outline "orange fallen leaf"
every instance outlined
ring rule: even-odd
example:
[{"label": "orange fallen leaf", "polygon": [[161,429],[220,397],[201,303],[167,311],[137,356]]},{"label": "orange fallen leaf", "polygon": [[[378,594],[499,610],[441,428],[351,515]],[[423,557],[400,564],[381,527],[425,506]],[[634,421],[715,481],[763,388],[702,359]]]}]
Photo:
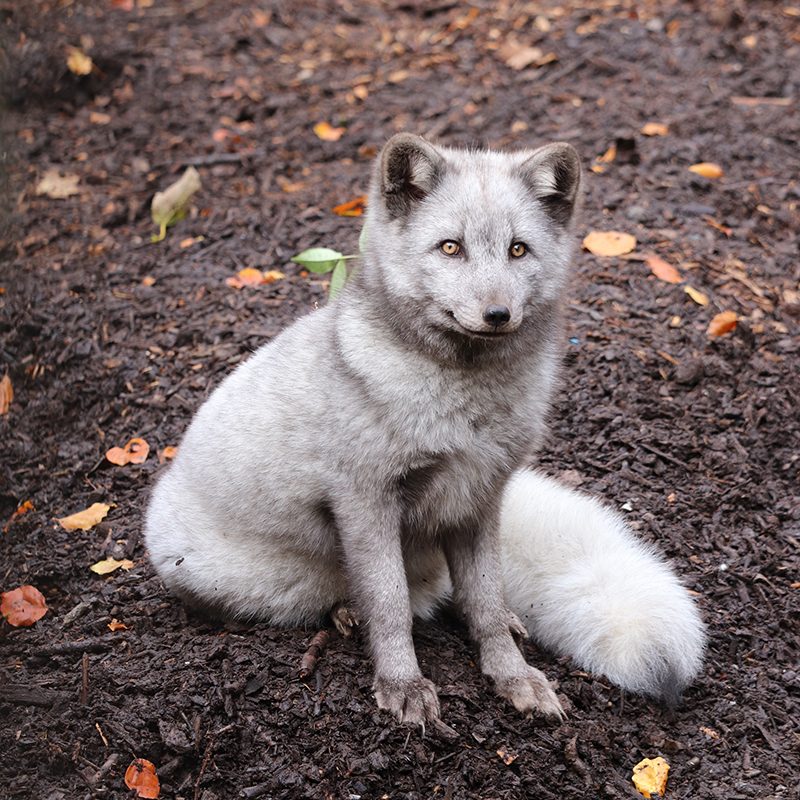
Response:
[{"label": "orange fallen leaf", "polygon": [[508,750],[504,747],[500,747],[496,752],[497,754],[506,765],[509,766],[518,758],[518,755]]},{"label": "orange fallen leaf", "polygon": [[728,237],[732,234],[732,229],[729,227],[722,224],[716,220],[712,217],[708,216],[703,216],[703,221],[711,227],[717,230],[723,234]]},{"label": "orange fallen leaf", "polygon": [[124,779],[125,783],[128,788],[136,791],[138,797],[150,800],[154,800],[159,797],[160,791],[160,783],[156,773],[155,765],[146,759],[136,758],[129,766],[126,771]]},{"label": "orange fallen leaf", "polygon": [[149,453],[149,445],[143,438],[132,438],[123,448],[119,447],[112,447],[106,452],[105,456],[108,461],[118,466],[124,466],[128,464],[140,464],[145,461]]},{"label": "orange fallen leaf", "polygon": [[645,262],[652,273],[660,280],[670,283],[678,283],[682,282],[683,278],[677,269],[659,256],[654,254],[651,254],[646,257]]},{"label": "orange fallen leaf", "polygon": [[225,283],[230,287],[239,289],[248,286],[256,286],[264,284],[270,284],[285,277],[285,273],[275,270],[264,272],[256,268],[244,268],[235,275],[227,278]]},{"label": "orange fallen leaf", "polygon": [[73,47],[68,48],[67,65],[68,69],[74,74],[80,76],[85,76],[91,73],[93,67],[93,63],[91,58],[79,48]]},{"label": "orange fallen leaf", "polygon": [[689,171],[709,179],[718,179],[724,175],[724,171],[718,164],[711,162],[701,162],[688,167]]},{"label": "orange fallen leaf", "polygon": [[584,238],[583,243],[584,248],[595,255],[606,256],[619,256],[633,251],[636,245],[636,238],[629,234],[616,231],[592,231]]},{"label": "orange fallen leaf", "polygon": [[363,215],[367,201],[367,197],[363,195],[355,198],[347,202],[335,206],[331,211],[340,216],[351,217],[355,217]]},{"label": "orange fallen leaf", "polygon": [[668,135],[669,130],[666,124],[655,122],[647,122],[641,129],[641,133],[646,136],[664,136]]},{"label": "orange fallen leaf", "polygon": [[262,283],[266,284],[270,284],[282,279],[285,278],[285,274],[277,270],[270,270],[263,273]]},{"label": "orange fallen leaf", "polygon": [[4,415],[8,413],[9,408],[14,396],[13,387],[9,376],[6,373],[0,381],[0,415]]},{"label": "orange fallen leaf", "polygon": [[15,521],[16,519],[30,511],[35,510],[31,500],[26,500],[18,506],[11,516],[6,524],[3,528],[3,533],[7,533],[10,527]]},{"label": "orange fallen leaf", "polygon": [[41,592],[32,585],[24,585],[0,595],[0,614],[5,617],[8,623],[15,627],[29,627],[44,616],[48,611],[45,599]]},{"label": "orange fallen leaf", "polygon": [[65,529],[70,531],[75,530],[88,530],[96,525],[105,518],[111,507],[104,503],[94,503],[88,508],[76,513],[63,518],[57,518],[56,521]]},{"label": "orange fallen leaf", "polygon": [[107,625],[108,629],[113,632],[116,632],[122,630],[128,630],[128,627],[122,622],[115,618],[113,618]]},{"label": "orange fallen leaf", "polygon": [[325,121],[321,121],[313,126],[313,130],[317,137],[323,141],[334,142],[339,141],[346,130],[344,127],[334,127]]},{"label": "orange fallen leaf", "polygon": [[104,125],[109,124],[112,120],[112,116],[104,112],[91,111],[89,117],[90,123],[100,125]]},{"label": "orange fallen leaf", "polygon": [[703,293],[689,285],[684,286],[684,290],[689,297],[697,304],[706,307],[709,303],[709,298]]},{"label": "orange fallen leaf", "polygon": [[719,732],[714,729],[707,726],[700,726],[699,728],[700,732],[704,733],[709,739],[716,740],[720,738]]},{"label": "orange fallen leaf", "polygon": [[654,759],[645,758],[634,767],[632,779],[637,790],[646,798],[650,798],[654,795],[661,797],[665,795],[668,774],[670,766],[661,756]]},{"label": "orange fallen leaf", "polygon": [[134,562],[128,559],[119,560],[112,558],[107,558],[93,564],[89,569],[99,575],[107,575],[121,568],[127,572],[135,566]]},{"label": "orange fallen leaf", "polygon": [[735,329],[738,319],[738,315],[734,312],[729,310],[721,312],[714,316],[709,325],[707,331],[708,335],[712,337],[719,337]]},{"label": "orange fallen leaf", "polygon": [[165,461],[174,459],[177,454],[178,450],[177,446],[167,446],[158,451],[158,461],[163,464]]}]

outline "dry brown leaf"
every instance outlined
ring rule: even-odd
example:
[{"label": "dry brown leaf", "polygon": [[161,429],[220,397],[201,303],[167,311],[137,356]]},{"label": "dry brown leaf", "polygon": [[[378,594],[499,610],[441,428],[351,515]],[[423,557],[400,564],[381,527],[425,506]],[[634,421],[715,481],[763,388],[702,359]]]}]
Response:
[{"label": "dry brown leaf", "polygon": [[110,631],[115,632],[123,630],[128,630],[128,627],[122,622],[115,618],[112,618],[111,622],[108,623],[107,626]]},{"label": "dry brown leaf", "polygon": [[0,381],[0,416],[7,414],[14,397],[13,386],[9,376],[6,373]]},{"label": "dry brown leaf", "polygon": [[500,747],[496,752],[497,754],[506,765],[509,766],[518,758],[517,754],[510,751],[504,747]]},{"label": "dry brown leaf", "polygon": [[41,592],[32,585],[24,585],[0,595],[0,612],[10,625],[17,627],[29,627],[44,616],[48,611],[45,599]]},{"label": "dry brown leaf", "polygon": [[104,112],[91,111],[89,117],[90,123],[100,125],[104,125],[109,124],[112,120],[112,116]]},{"label": "dry brown leaf", "polygon": [[683,278],[677,269],[659,256],[654,254],[651,254],[646,257],[645,262],[652,273],[660,280],[673,284],[682,282]]},{"label": "dry brown leaf", "polygon": [[684,290],[689,297],[697,304],[706,307],[709,303],[709,298],[702,292],[688,285],[683,288]]},{"label": "dry brown leaf", "polygon": [[21,516],[22,516],[30,511],[34,510],[34,506],[31,500],[26,500],[17,507],[3,528],[3,533],[7,533],[12,524]]},{"label": "dry brown leaf", "polygon": [[92,59],[84,52],[79,48],[69,47],[66,64],[69,70],[74,74],[80,76],[85,76],[91,73],[93,66]]},{"label": "dry brown leaf", "polygon": [[410,72],[405,69],[401,69],[391,72],[387,77],[387,82],[393,84],[398,84],[403,82],[410,77]]},{"label": "dry brown leaf", "polygon": [[336,206],[332,210],[334,213],[340,216],[353,217],[362,216],[366,207],[367,197],[363,195],[355,198],[349,201]]},{"label": "dry brown leaf", "polygon": [[160,464],[165,462],[165,461],[174,459],[178,452],[178,448],[175,446],[167,446],[158,451],[158,460]]},{"label": "dry brown leaf", "polygon": [[511,68],[515,70],[522,70],[532,65],[541,66],[558,60],[557,54],[551,52],[545,53],[541,48],[522,44],[516,40],[510,39],[498,51],[500,58]]},{"label": "dry brown leaf", "polygon": [[104,575],[109,574],[121,568],[126,571],[130,570],[135,566],[134,562],[128,559],[119,560],[112,558],[107,558],[93,564],[89,569],[99,575]]},{"label": "dry brown leaf", "polygon": [[106,452],[105,456],[108,461],[118,466],[124,466],[128,464],[139,464],[144,463],[149,453],[149,445],[143,438],[132,438],[123,448],[119,447],[112,447]]},{"label": "dry brown leaf", "polygon": [[636,246],[636,238],[632,235],[626,233],[615,231],[592,231],[583,239],[583,247],[593,254],[603,256],[619,256],[633,251]]},{"label": "dry brown leaf", "polygon": [[632,779],[637,790],[646,798],[650,798],[654,795],[661,797],[665,795],[668,773],[670,768],[668,763],[660,756],[654,759],[645,758],[634,767]]},{"label": "dry brown leaf", "polygon": [[668,126],[666,124],[655,122],[647,122],[641,129],[641,133],[646,136],[666,136],[669,132]]},{"label": "dry brown leaf", "polygon": [[263,273],[262,282],[264,284],[271,284],[286,277],[283,272],[276,270],[269,270]]},{"label": "dry brown leaf", "polygon": [[728,333],[736,328],[738,320],[738,315],[734,312],[729,310],[721,312],[714,316],[709,325],[707,331],[708,335],[712,337],[718,337]]},{"label": "dry brown leaf", "polygon": [[104,503],[94,503],[88,508],[74,514],[55,520],[66,530],[88,530],[96,525],[105,518],[111,507]]},{"label": "dry brown leaf", "polygon": [[707,726],[700,726],[699,728],[700,732],[704,733],[709,739],[716,740],[720,738],[719,732],[714,729]]},{"label": "dry brown leaf", "polygon": [[160,791],[160,783],[156,773],[156,769],[153,763],[145,759],[137,758],[128,766],[124,778],[125,784],[128,788],[136,791],[138,797],[148,800],[155,800],[159,797]]},{"label": "dry brown leaf", "polygon": [[716,220],[712,217],[708,216],[703,216],[703,221],[711,227],[717,230],[723,234],[728,237],[732,234],[732,229],[729,227],[722,224]]},{"label": "dry brown leaf", "polygon": [[332,142],[339,141],[346,130],[344,127],[334,127],[325,121],[316,123],[313,127],[313,130],[317,137],[323,141]]},{"label": "dry brown leaf", "polygon": [[78,184],[80,179],[78,175],[72,174],[61,175],[58,169],[53,168],[46,171],[42,178],[36,186],[35,191],[36,195],[45,195],[54,199],[63,199],[79,193]]},{"label": "dry brown leaf", "polygon": [[701,162],[688,167],[689,171],[702,176],[708,179],[718,179],[724,175],[724,171],[718,164],[710,162]]}]

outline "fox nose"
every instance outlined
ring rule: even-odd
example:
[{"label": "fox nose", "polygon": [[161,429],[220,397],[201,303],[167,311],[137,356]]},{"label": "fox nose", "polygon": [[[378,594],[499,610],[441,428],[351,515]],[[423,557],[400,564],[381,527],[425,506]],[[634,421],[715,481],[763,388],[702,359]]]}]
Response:
[{"label": "fox nose", "polygon": [[501,326],[509,322],[511,315],[510,311],[507,306],[497,305],[488,305],[483,312],[483,318],[485,322],[494,326],[497,327]]}]

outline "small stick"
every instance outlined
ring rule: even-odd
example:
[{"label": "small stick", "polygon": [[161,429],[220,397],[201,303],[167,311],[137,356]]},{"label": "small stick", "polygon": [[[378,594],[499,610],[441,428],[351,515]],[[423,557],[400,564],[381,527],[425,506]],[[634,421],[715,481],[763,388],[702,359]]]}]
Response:
[{"label": "small stick", "polygon": [[88,701],[89,683],[89,654],[85,651],[82,656],[82,683],[80,697],[80,701],[81,705],[86,705]]},{"label": "small stick", "polygon": [[330,635],[328,630],[322,629],[313,637],[307,649],[302,658],[299,673],[300,680],[304,680],[313,675],[317,667],[318,662],[325,650],[329,641]]},{"label": "small stick", "polygon": [[212,754],[214,743],[214,736],[209,734],[208,743],[203,757],[198,775],[194,785],[194,800],[199,800],[200,794],[200,783],[205,772]]}]

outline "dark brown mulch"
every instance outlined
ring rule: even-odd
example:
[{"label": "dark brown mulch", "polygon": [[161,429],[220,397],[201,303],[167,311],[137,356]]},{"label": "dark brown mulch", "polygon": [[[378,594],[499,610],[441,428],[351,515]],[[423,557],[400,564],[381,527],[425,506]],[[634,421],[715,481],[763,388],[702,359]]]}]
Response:
[{"label": "dark brown mulch", "polygon": [[[662,755],[671,763],[668,798],[797,798],[798,558],[800,487],[798,481],[800,141],[800,20],[796,6],[778,3],[603,2],[520,4],[477,2],[249,3],[242,0],[138,3],[129,12],[109,1],[19,3],[0,1],[7,107],[2,119],[3,162],[12,166],[2,208],[12,215],[1,231],[0,360],[15,389],[14,403],[0,422],[2,449],[1,519],[29,498],[36,507],[0,534],[0,590],[33,583],[45,594],[51,611],[31,629],[0,625],[0,797],[45,800],[127,796],[122,774],[134,756],[155,762],[165,798],[631,798],[630,769],[644,756]],[[444,719],[456,734],[408,732],[375,711],[362,643],[333,638],[313,678],[298,680],[299,661],[314,631],[222,626],[185,610],[156,580],[140,541],[141,512],[158,463],[154,453],[142,467],[113,468],[102,460],[107,447],[143,435],[155,450],[173,444],[210,388],[253,349],[325,298],[325,287],[288,261],[293,252],[316,244],[354,251],[359,224],[329,213],[332,206],[363,192],[375,149],[395,130],[413,130],[450,143],[521,147],[561,138],[576,144],[589,166],[616,141],[617,157],[602,174],[588,173],[584,229],[623,229],[679,268],[711,304],[701,308],[679,287],[656,280],[641,261],[578,255],[572,290],[565,375],[542,464],[629,511],[644,537],[660,544],[697,595],[712,635],[706,670],[677,712],[669,713],[528,645],[529,657],[560,683],[570,718],[560,725],[515,717],[484,685],[462,633],[449,622],[418,626],[416,640],[423,669],[441,688]],[[152,246],[148,201],[190,162],[199,165],[204,187],[193,215]],[[65,532],[51,521],[96,501],[116,503],[106,520],[89,532]],[[63,201],[35,195],[35,185],[50,167],[80,176],[80,193]],[[224,279],[243,267],[282,270],[287,278],[259,289],[233,290]],[[557,61],[514,71],[504,60],[513,41],[557,54]],[[712,315],[725,308],[743,317],[734,333],[712,341],[705,332]],[[65,46],[84,46],[96,70],[80,79],[65,68]],[[100,578],[88,566],[106,556],[132,558],[135,568]],[[726,174],[713,182],[686,171],[699,160],[719,162]],[[322,120],[347,128],[339,142],[320,141],[311,126]],[[669,136],[645,137],[639,131],[648,120],[669,123]],[[508,766],[496,752],[503,747],[517,756]],[[112,617],[129,629],[109,633]]]}]

